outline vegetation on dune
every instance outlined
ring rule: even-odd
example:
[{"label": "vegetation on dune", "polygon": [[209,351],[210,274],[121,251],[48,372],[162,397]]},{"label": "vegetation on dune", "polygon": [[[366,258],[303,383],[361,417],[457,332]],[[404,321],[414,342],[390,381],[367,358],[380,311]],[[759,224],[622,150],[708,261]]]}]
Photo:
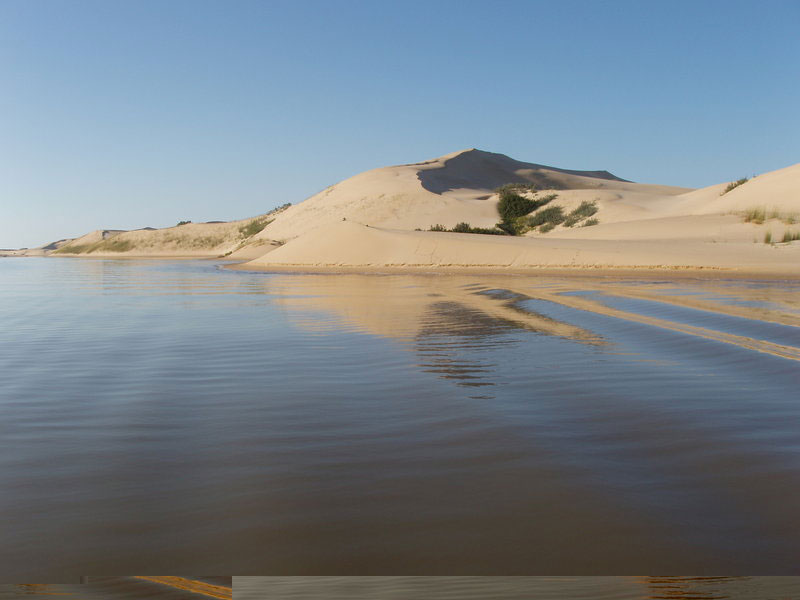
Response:
[{"label": "vegetation on dune", "polygon": [[517,218],[522,217],[530,213],[536,209],[537,205],[533,200],[523,196],[513,191],[505,190],[499,194],[498,211],[502,223],[513,223]]},{"label": "vegetation on dune", "polygon": [[253,243],[249,240],[273,221],[275,215],[289,208],[291,204],[287,203],[272,210],[265,215],[248,220],[241,225],[219,221],[197,225],[189,231],[176,229],[193,222],[187,220],[181,221],[174,227],[157,230],[149,228],[132,232],[130,237],[121,238],[117,235],[93,243],[77,244],[67,244],[53,251],[53,254],[89,254],[99,252],[127,252],[133,250],[140,250],[149,253],[156,253],[162,250],[172,252],[184,250],[195,251],[211,250],[224,245],[229,247],[239,242],[239,247]]},{"label": "vegetation on dune", "polygon": [[764,239],[764,243],[767,244],[771,244],[772,242],[772,233],[769,231],[768,230],[765,234]]},{"label": "vegetation on dune", "polygon": [[593,201],[584,201],[568,215],[564,221],[564,227],[572,227],[585,219],[592,216],[598,212],[597,204]]},{"label": "vegetation on dune", "polygon": [[800,231],[793,232],[789,230],[785,230],[783,235],[782,242],[786,243],[800,240]]},{"label": "vegetation on dune", "polygon": [[188,247],[194,249],[209,249],[214,248],[226,242],[226,238],[223,234],[222,236],[206,236],[195,238],[190,238],[186,240],[178,240],[178,247]]},{"label": "vegetation on dune", "polygon": [[262,217],[251,220],[238,228],[241,237],[246,238],[252,237],[261,231],[274,220],[266,217]]},{"label": "vegetation on dune", "polygon": [[768,212],[765,207],[749,208],[741,213],[744,222],[748,223],[761,224],[768,220],[779,220],[790,225],[800,222],[800,218],[796,212],[782,212],[774,208]]},{"label": "vegetation on dune", "polygon": [[99,247],[106,251],[115,252],[125,252],[133,249],[134,245],[132,240],[112,238],[101,242]]},{"label": "vegetation on dune", "polygon": [[108,239],[89,244],[68,244],[53,251],[53,254],[89,254],[97,251],[120,252],[125,252],[134,248],[134,244],[131,240],[119,239],[116,236]]},{"label": "vegetation on dune", "polygon": [[457,224],[451,231],[459,233],[469,233],[493,235],[505,235],[505,232],[496,228],[492,228],[472,227],[469,223],[463,222]]},{"label": "vegetation on dune", "polygon": [[766,219],[766,210],[763,208],[753,208],[749,209],[743,213],[743,218],[744,222],[751,222],[757,224],[762,224]]},{"label": "vegetation on dune", "polygon": [[599,211],[596,201],[583,201],[579,206],[574,209],[568,214],[564,214],[563,207],[556,205],[539,210],[527,218],[527,226],[529,230],[537,230],[541,233],[546,233],[552,230],[557,226],[562,224],[566,227],[573,227],[579,224],[583,227],[597,225],[599,222],[597,218],[590,218]]},{"label": "vegetation on dune", "polygon": [[271,223],[274,221],[274,216],[282,212],[291,207],[291,203],[285,203],[268,212],[267,214],[251,220],[239,227],[239,232],[242,238],[249,238],[259,233]]},{"label": "vegetation on dune", "polygon": [[[432,225],[429,230],[434,231],[519,236],[538,229],[539,233],[547,233],[560,224],[570,227],[580,224],[587,226],[597,225],[599,221],[595,218],[590,218],[599,211],[596,201],[584,201],[567,215],[562,207],[557,205],[546,206],[558,197],[555,193],[540,195],[533,184],[507,184],[497,188],[499,196],[497,209],[501,220],[492,228],[473,227],[467,223],[460,223],[451,229],[440,224]],[[525,192],[529,195],[521,195],[519,191]]]},{"label": "vegetation on dune", "polygon": [[279,206],[273,209],[267,213],[267,216],[271,216],[276,215],[284,211],[292,206],[292,203],[286,203],[284,204]]},{"label": "vegetation on dune", "polygon": [[532,183],[507,183],[495,189],[494,192],[498,194],[501,194],[505,192],[526,192],[534,192],[538,191],[536,185]]},{"label": "vegetation on dune", "polygon": [[520,189],[517,184],[508,184],[500,188],[498,207],[498,211],[501,221],[495,226],[510,235],[522,235],[531,227],[524,217],[546,205],[556,198],[558,194],[550,194],[543,196],[537,196],[535,192],[533,198],[520,195],[513,189]]},{"label": "vegetation on dune", "polygon": [[532,230],[538,227],[541,232],[546,232],[551,230],[556,226],[564,222],[566,218],[564,214],[562,206],[551,206],[538,211],[528,218],[528,227]]},{"label": "vegetation on dune", "polygon": [[546,233],[550,231],[555,228],[557,224],[552,222],[548,222],[539,226],[539,231],[542,233]]},{"label": "vegetation on dune", "polygon": [[493,235],[507,235],[504,231],[494,228],[489,228],[473,227],[468,223],[463,222],[456,224],[452,229],[448,229],[444,226],[440,224],[432,225],[428,231],[444,232],[467,233]]},{"label": "vegetation on dune", "polygon": [[53,254],[79,254],[86,253],[93,244],[67,244],[53,251]]},{"label": "vegetation on dune", "polygon": [[720,197],[721,196],[727,193],[749,181],[749,178],[745,177],[728,184],[724,190],[720,193]]}]

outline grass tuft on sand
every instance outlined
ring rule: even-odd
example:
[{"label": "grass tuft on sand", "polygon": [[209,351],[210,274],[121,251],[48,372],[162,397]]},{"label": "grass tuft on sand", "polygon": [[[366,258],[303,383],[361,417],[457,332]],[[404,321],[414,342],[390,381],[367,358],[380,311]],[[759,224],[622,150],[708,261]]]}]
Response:
[{"label": "grass tuft on sand", "polygon": [[729,192],[738,187],[748,182],[750,178],[744,177],[728,184],[724,190],[720,194],[720,196],[724,195]]}]

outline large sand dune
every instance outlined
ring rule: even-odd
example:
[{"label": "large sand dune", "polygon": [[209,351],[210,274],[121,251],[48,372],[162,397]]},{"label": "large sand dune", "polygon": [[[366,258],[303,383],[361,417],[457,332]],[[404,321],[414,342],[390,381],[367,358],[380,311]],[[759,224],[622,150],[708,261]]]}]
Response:
[{"label": "large sand dune", "polygon": [[328,188],[283,213],[258,236],[284,242],[345,219],[366,225],[404,230],[427,229],[436,223],[450,228],[462,221],[475,226],[492,227],[498,222],[496,187],[508,183],[531,183],[543,190],[557,190],[566,206],[579,203],[583,199],[597,199],[614,207],[615,218],[634,218],[648,213],[648,202],[687,192],[686,188],[637,184],[625,181],[605,171],[574,171],[517,161],[504,155],[471,149],[418,163],[375,169],[355,176]]},{"label": "large sand dune", "polygon": [[[259,234],[285,244],[244,265],[248,268],[337,267],[408,267],[555,268],[708,268],[800,274],[800,243],[764,244],[765,238],[780,242],[786,233],[800,235],[800,226],[793,222],[795,212],[800,217],[800,165],[765,174],[726,192],[727,182],[698,190],[632,183],[604,171],[574,171],[521,162],[508,157],[472,149],[420,163],[370,171],[350,179],[290,209]],[[426,231],[433,223],[451,227],[459,222],[490,228],[498,221],[497,196],[492,190],[505,183],[531,183],[558,196],[553,203],[568,213],[584,201],[596,203],[600,224],[590,227],[567,227],[561,224],[548,233],[530,232],[523,237],[478,235]],[[756,207],[765,207],[763,222],[746,222],[742,214]]]},{"label": "large sand dune", "polygon": [[[373,169],[342,181],[296,205],[240,221],[188,224],[165,229],[128,231],[97,230],[75,240],[62,240],[22,254],[44,254],[106,256],[175,256],[220,257],[249,260],[243,267],[255,269],[353,267],[440,268],[451,267],[509,268],[555,267],[710,268],[799,274],[800,241],[780,242],[800,235],[800,164],[763,174],[727,191],[728,181],[698,190],[669,186],[632,183],[603,170],[582,171],[521,162],[501,154],[469,149],[418,163]],[[499,220],[497,187],[510,183],[534,185],[539,192],[520,191],[529,197],[556,194],[549,207],[560,207],[566,214],[585,202],[596,206],[598,225],[567,227],[565,222],[544,233],[536,228],[520,236],[483,235],[428,231],[435,223],[448,228],[465,222],[474,227],[493,228]],[[761,216],[745,220],[747,212]]]}]

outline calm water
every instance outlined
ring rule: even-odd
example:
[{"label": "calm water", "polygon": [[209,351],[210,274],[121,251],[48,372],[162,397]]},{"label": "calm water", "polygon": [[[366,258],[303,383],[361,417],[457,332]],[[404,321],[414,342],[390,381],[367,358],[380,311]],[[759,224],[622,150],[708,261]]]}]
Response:
[{"label": "calm water", "polygon": [[234,577],[234,600],[410,600],[414,599],[435,600],[701,600],[795,600],[800,598],[800,577],[521,577],[389,577]]},{"label": "calm water", "polygon": [[0,584],[0,600],[54,600],[54,596],[64,600],[231,600],[232,577],[205,577],[189,576],[148,578],[144,577],[107,577],[88,577],[85,583],[59,584],[36,584],[32,583],[12,584]]},{"label": "calm water", "polygon": [[4,581],[66,581],[80,573],[205,571],[260,575],[585,574],[666,572],[792,574],[800,572],[800,287],[798,283],[463,276],[290,275],[231,272],[202,261],[130,261],[0,258],[0,561]]}]

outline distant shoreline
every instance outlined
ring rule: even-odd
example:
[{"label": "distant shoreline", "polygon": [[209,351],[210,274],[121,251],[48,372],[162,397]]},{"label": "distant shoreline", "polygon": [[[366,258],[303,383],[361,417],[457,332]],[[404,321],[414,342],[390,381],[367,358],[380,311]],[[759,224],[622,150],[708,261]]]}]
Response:
[{"label": "distant shoreline", "polygon": [[502,265],[350,265],[320,264],[316,265],[292,264],[279,265],[273,264],[258,265],[246,260],[223,257],[188,255],[138,255],[124,254],[80,255],[76,254],[46,255],[0,254],[0,258],[47,258],[132,261],[139,260],[198,260],[219,262],[224,269],[247,272],[297,274],[349,274],[398,275],[402,274],[427,275],[471,274],[475,275],[520,276],[544,275],[549,276],[605,278],[646,278],[667,276],[671,278],[716,280],[723,279],[780,280],[800,281],[800,267],[789,265],[782,268],[741,268],[713,265],[658,265],[530,265],[522,267],[510,267]]}]

